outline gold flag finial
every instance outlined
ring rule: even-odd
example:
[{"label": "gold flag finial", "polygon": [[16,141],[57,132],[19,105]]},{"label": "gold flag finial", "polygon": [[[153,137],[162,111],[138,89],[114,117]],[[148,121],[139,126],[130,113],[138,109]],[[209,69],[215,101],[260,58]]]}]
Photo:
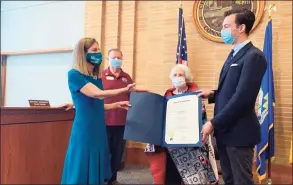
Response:
[{"label": "gold flag finial", "polygon": [[277,12],[276,11],[276,7],[275,4],[271,4],[263,10],[268,11],[269,17],[267,18],[271,19],[272,10],[273,11]]},{"label": "gold flag finial", "polygon": [[180,2],[180,6],[182,9],[182,0]]}]

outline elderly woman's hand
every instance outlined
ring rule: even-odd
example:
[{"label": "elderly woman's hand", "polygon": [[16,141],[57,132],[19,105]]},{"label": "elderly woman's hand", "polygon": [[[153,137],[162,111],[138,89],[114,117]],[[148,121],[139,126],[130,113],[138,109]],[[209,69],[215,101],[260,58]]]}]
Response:
[{"label": "elderly woman's hand", "polygon": [[136,85],[135,83],[131,83],[133,84],[128,84],[126,88],[125,86],[126,91],[134,91],[134,89]]},{"label": "elderly woman's hand", "polygon": [[202,112],[204,113],[206,111],[205,107],[204,100],[202,100]]}]

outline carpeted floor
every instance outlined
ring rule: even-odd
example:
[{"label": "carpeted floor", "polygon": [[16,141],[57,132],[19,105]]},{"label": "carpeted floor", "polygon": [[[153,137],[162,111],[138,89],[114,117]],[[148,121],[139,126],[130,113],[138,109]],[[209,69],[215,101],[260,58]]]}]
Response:
[{"label": "carpeted floor", "polygon": [[153,184],[152,177],[148,168],[130,167],[126,167],[126,168],[119,172],[118,173],[118,181],[123,184]]},{"label": "carpeted floor", "polygon": [[[148,168],[130,167],[128,167],[122,170],[123,171],[118,172],[118,181],[123,184],[153,184],[152,178],[150,172]],[[220,176],[220,184],[223,184],[222,179]]]}]

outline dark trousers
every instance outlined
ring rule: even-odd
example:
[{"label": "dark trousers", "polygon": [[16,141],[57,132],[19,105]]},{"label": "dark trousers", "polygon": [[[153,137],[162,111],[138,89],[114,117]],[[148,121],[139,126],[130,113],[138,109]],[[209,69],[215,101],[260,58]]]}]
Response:
[{"label": "dark trousers", "polygon": [[251,185],[254,184],[252,170],[253,158],[254,150],[253,152],[253,147],[236,147],[220,146],[222,147],[218,147],[218,153],[219,155],[222,172],[223,179],[225,184],[247,184]]},{"label": "dark trousers", "polygon": [[108,182],[108,184],[112,184],[113,182],[117,180],[117,173],[120,167],[124,150],[125,146],[125,140],[123,139],[124,131],[124,126],[107,126],[107,131],[109,148],[111,157],[111,165],[112,173],[113,173],[112,177]]}]

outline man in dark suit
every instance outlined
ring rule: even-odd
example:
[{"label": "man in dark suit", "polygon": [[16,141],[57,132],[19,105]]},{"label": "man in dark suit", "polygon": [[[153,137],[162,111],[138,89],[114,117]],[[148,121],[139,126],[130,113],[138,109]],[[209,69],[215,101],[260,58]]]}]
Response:
[{"label": "man in dark suit", "polygon": [[260,142],[260,125],[255,112],[255,104],[263,76],[266,70],[266,61],[262,51],[257,48],[248,40],[248,36],[252,28],[255,21],[255,17],[254,13],[246,9],[233,9],[225,12],[224,16],[223,27],[220,35],[226,44],[232,44],[233,48],[228,57],[223,67],[221,72],[217,90],[202,90],[199,96],[209,99],[209,103],[215,103],[214,114],[214,118],[204,124],[202,131],[203,137],[203,141],[213,130],[216,137],[221,167],[225,184],[254,184],[253,180],[252,169],[254,149],[255,145]]}]

